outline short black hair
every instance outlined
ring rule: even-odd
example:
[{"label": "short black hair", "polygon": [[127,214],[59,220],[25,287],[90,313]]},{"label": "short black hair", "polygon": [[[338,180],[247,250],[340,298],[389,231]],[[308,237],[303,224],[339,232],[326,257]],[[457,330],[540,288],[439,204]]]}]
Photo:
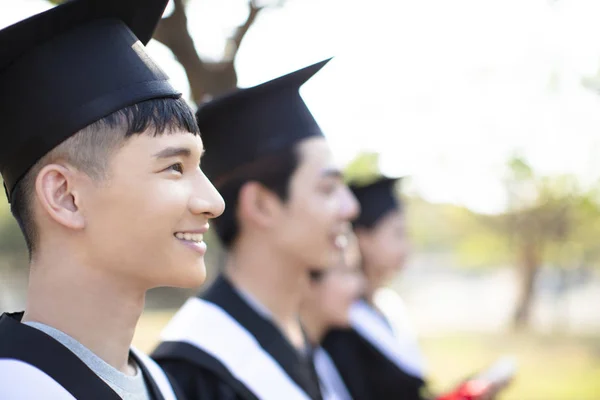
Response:
[{"label": "short black hair", "polygon": [[254,181],[259,183],[279,197],[284,203],[289,197],[289,183],[300,162],[300,153],[297,146],[293,146],[261,158],[242,166],[226,176],[218,178],[213,182],[223,198],[227,206],[222,215],[215,219],[215,230],[225,248],[230,249],[239,232],[239,225],[237,219],[237,212],[239,193],[244,184]]},{"label": "short black hair", "polygon": [[189,132],[195,135],[199,135],[199,130],[193,112],[188,104],[181,98],[159,98],[141,102],[115,112],[88,126],[75,134],[56,147],[36,163],[18,183],[11,194],[11,211],[18,223],[24,236],[30,257],[35,253],[38,239],[38,233],[33,211],[32,202],[35,191],[35,181],[42,168],[60,158],[67,161],[94,179],[101,179],[105,177],[110,157],[129,137],[143,133],[150,134],[154,136],[177,131]]}]

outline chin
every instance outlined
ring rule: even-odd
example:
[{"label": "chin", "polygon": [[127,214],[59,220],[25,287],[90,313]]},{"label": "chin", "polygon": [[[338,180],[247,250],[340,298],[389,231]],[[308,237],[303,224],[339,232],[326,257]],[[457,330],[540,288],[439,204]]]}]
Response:
[{"label": "chin", "polygon": [[207,275],[206,270],[204,264],[203,264],[200,271],[196,271],[188,277],[190,278],[181,283],[181,288],[197,288],[201,286],[205,283]]},{"label": "chin", "polygon": [[339,320],[335,321],[332,325],[332,328],[337,329],[346,329],[351,327],[351,324],[349,319],[341,319],[343,320]]},{"label": "chin", "polygon": [[177,272],[177,275],[174,274],[170,276],[169,284],[163,286],[167,286],[185,289],[194,289],[199,287],[203,285],[206,280],[207,275],[205,265],[203,261],[200,265],[197,264],[188,266],[184,269],[172,269]]}]

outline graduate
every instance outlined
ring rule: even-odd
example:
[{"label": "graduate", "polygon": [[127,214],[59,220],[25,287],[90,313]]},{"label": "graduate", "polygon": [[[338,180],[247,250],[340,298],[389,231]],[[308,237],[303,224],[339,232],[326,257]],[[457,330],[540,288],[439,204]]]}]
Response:
[{"label": "graduate", "polygon": [[[437,398],[426,387],[425,361],[418,344],[416,333],[410,323],[402,301],[397,295],[387,292],[383,288],[400,270],[405,263],[409,250],[403,203],[395,194],[398,178],[381,177],[364,186],[350,185],[361,206],[360,214],[353,224],[357,240],[362,269],[366,279],[365,295],[350,310],[350,329],[337,329],[330,332],[323,342],[323,347],[333,362],[353,400],[390,399],[420,400]],[[458,399],[467,398],[474,400],[492,399],[502,387],[506,370],[493,374],[500,379],[498,383],[473,387],[459,387],[457,393],[449,393],[447,399]],[[469,396],[465,396],[463,389],[468,389]]]},{"label": "graduate", "polygon": [[364,293],[364,277],[360,269],[360,256],[354,234],[348,233],[348,242],[339,263],[326,270],[314,271],[310,274],[311,280],[309,290],[302,303],[301,314],[302,323],[313,350],[315,367],[324,392],[332,399],[341,400],[351,400],[352,398],[342,378],[333,361],[326,351],[320,345],[329,331],[336,328],[346,328],[350,326],[350,310],[353,303]]},{"label": "graduate", "polygon": [[130,347],[134,329],[143,310],[146,290],[159,286],[196,287],[205,280],[203,235],[208,229],[208,220],[219,215],[225,206],[220,195],[198,167],[203,148],[192,111],[144,49],[164,11],[167,0],[72,0],[0,31],[0,171],[11,210],[24,235],[30,254],[30,274],[25,311],[0,315],[0,399],[175,400],[177,389],[172,387],[165,373],[148,357]]},{"label": "graduate", "polygon": [[396,274],[405,261],[408,248],[402,204],[396,197],[394,191],[397,179],[381,178],[366,186],[351,185],[352,190],[361,205],[361,213],[353,223],[360,253],[362,269],[366,279],[365,296],[352,307],[350,314],[351,329],[336,330],[330,333],[322,345],[333,360],[354,400],[377,399],[403,399],[412,400],[421,399],[424,386],[424,363],[414,336],[405,330],[398,332],[375,304],[375,293]]},{"label": "graduate", "polygon": [[311,352],[299,320],[300,305],[309,284],[309,270],[327,268],[339,260],[349,223],[358,213],[357,201],[343,182],[340,168],[334,162],[331,151],[319,127],[299,94],[299,88],[325,65],[326,60],[263,84],[226,95],[202,106],[197,113],[197,119],[207,151],[201,165],[226,201],[227,207],[223,215],[215,220],[216,232],[229,253],[222,273],[210,288],[199,296],[188,300],[167,326],[161,336],[162,342],[152,355],[176,381],[189,400],[202,399],[304,399],[321,400],[323,395],[312,361]]}]

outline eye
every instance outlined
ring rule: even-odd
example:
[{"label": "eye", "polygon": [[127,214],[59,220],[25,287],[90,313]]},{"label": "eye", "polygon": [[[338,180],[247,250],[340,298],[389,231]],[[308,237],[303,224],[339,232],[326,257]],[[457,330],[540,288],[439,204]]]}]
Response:
[{"label": "eye", "polygon": [[182,163],[175,163],[167,168],[168,171],[174,171],[179,173],[182,174],[184,169]]},{"label": "eye", "polygon": [[323,194],[327,195],[331,195],[336,191],[339,186],[338,182],[325,182],[321,185],[320,189]]}]

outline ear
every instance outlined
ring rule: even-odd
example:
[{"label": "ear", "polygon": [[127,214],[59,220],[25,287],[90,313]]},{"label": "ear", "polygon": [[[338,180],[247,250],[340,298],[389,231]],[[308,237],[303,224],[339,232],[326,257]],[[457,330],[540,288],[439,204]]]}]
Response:
[{"label": "ear", "polygon": [[281,214],[283,204],[277,196],[258,182],[253,181],[244,184],[240,190],[238,198],[238,211],[239,215],[243,221],[248,221],[263,227],[269,227],[274,225]]},{"label": "ear", "polygon": [[67,228],[80,230],[84,228],[85,222],[79,206],[80,197],[75,184],[77,171],[73,167],[57,164],[48,164],[38,174],[35,183],[35,187],[37,198],[42,208],[46,213],[48,217]]}]

